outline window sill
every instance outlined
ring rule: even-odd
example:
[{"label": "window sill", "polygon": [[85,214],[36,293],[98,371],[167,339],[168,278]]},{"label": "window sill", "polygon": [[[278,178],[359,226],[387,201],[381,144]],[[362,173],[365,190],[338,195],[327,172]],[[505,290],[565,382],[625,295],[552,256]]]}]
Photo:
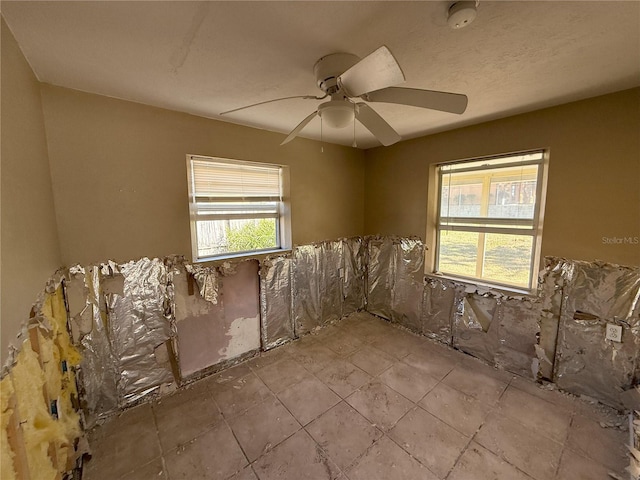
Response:
[{"label": "window sill", "polygon": [[428,277],[436,279],[443,279],[463,285],[467,287],[467,291],[475,290],[479,293],[495,293],[507,296],[526,296],[535,297],[537,294],[537,289],[530,289],[514,287],[499,284],[495,284],[473,280],[465,278],[442,274],[432,272],[424,274]]},{"label": "window sill", "polygon": [[211,264],[216,264],[231,260],[240,259],[252,259],[261,260],[269,255],[290,253],[292,250],[289,248],[278,248],[280,249],[263,250],[256,252],[235,253],[231,254],[205,258],[194,260],[193,263],[202,264],[208,263]]}]

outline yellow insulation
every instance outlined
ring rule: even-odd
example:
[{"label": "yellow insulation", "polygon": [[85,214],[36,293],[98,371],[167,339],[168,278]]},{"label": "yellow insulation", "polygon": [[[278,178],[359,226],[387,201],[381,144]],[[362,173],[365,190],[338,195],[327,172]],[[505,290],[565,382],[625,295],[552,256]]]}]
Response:
[{"label": "yellow insulation", "polygon": [[54,293],[46,296],[43,306],[42,312],[45,317],[50,322],[52,329],[54,329],[56,341],[61,351],[62,358],[66,359],[69,366],[78,366],[81,360],[81,356],[77,349],[72,345],[70,336],[67,329],[67,316],[62,287],[59,287]]},{"label": "yellow insulation", "polygon": [[[81,435],[79,424],[79,417],[74,408],[71,397],[77,397],[76,383],[71,367],[79,365],[81,358],[79,353],[72,344],[67,328],[67,316],[62,287],[59,287],[54,293],[46,296],[42,309],[42,313],[49,322],[53,331],[54,342],[47,342],[51,347],[51,352],[45,355],[51,355],[51,361],[43,365],[49,398],[58,400],[58,420],[66,436],[66,442],[56,442],[56,453],[60,472],[64,472],[74,453],[71,447],[75,439]],[[61,366],[61,360],[66,360],[67,366],[67,371],[63,372]],[[41,358],[44,362],[45,353],[41,346]],[[50,363],[55,368],[49,368]]]},{"label": "yellow insulation", "polygon": [[60,355],[59,350],[50,336],[46,336],[38,329],[37,333],[39,342],[39,356],[45,378],[45,385],[48,398],[52,400],[57,398],[58,394],[62,389],[62,372],[60,366]]},{"label": "yellow insulation", "polygon": [[50,414],[44,396],[45,379],[36,354],[28,340],[23,343],[22,348],[11,371],[11,376],[16,393],[16,397],[24,438],[24,446],[30,473],[32,478],[44,480],[55,480],[59,472],[54,467],[48,454],[50,442],[63,442],[66,438],[58,422],[54,420]]},{"label": "yellow insulation", "polygon": [[15,480],[17,477],[14,467],[13,461],[15,454],[12,450],[9,444],[7,431],[13,411],[10,407],[11,398],[14,393],[13,385],[10,376],[7,376],[0,381],[0,425],[1,429],[0,434],[0,478],[3,480]]},{"label": "yellow insulation", "polygon": [[[53,352],[54,357],[58,359],[57,364],[59,368],[62,359],[67,361],[67,372],[62,372],[61,368],[56,369],[60,377],[61,385],[58,391],[58,405],[60,421],[65,422],[70,442],[80,434],[79,423],[79,418],[74,408],[71,400],[72,396],[77,398],[78,394],[74,375],[70,367],[80,365],[81,357],[77,349],[72,345],[70,336],[67,329],[67,314],[64,302],[62,287],[58,287],[54,294],[46,296],[43,308],[43,314],[52,326],[55,340]],[[54,378],[50,378],[52,384],[58,381]],[[55,398],[50,393],[50,398]]]},{"label": "yellow insulation", "polygon": [[[14,395],[24,444],[14,448],[22,448],[31,479],[56,480],[74,464],[75,458],[74,441],[82,435],[78,414],[73,407],[72,398],[77,396],[76,384],[71,367],[80,364],[80,355],[72,344],[66,327],[67,317],[61,286],[54,294],[46,295],[42,313],[49,323],[50,332],[37,327],[34,335],[24,342],[9,375],[2,380],[1,400],[2,414],[0,455],[0,478],[9,480],[17,478],[14,462],[15,454],[8,443],[7,430],[12,419],[11,398]],[[51,414],[52,402],[57,408],[57,419]],[[63,369],[63,360],[68,367]]]}]

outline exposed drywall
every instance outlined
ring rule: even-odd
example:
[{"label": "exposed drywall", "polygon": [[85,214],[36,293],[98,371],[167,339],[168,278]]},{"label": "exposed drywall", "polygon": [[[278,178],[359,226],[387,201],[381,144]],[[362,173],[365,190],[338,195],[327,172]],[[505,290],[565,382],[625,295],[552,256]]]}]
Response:
[{"label": "exposed drywall", "polygon": [[319,142],[299,139],[281,148],[282,135],[105,97],[43,84],[42,90],[54,195],[56,204],[63,260],[66,264],[95,262],[107,257],[123,261],[144,256],[162,256],[175,253],[191,257],[185,154],[196,154],[290,165],[293,244],[300,244],[344,236],[362,235],[364,220],[364,153],[356,149],[325,144],[323,153]]},{"label": "exposed drywall", "polygon": [[[173,277],[175,301],[175,310],[181,378],[185,379],[222,362],[232,360],[260,348],[259,262],[255,260],[247,260],[236,263],[226,263],[215,269],[210,267],[200,268],[193,266],[187,266],[188,273],[181,267]],[[202,296],[203,284],[210,284],[209,293]],[[197,288],[190,282],[197,282]]]},{"label": "exposed drywall", "polygon": [[61,264],[54,210],[39,83],[30,68],[3,18],[1,24],[1,124],[1,266],[1,360],[3,364],[7,358],[9,345],[19,331],[21,323],[28,319],[32,304],[48,278]]},{"label": "exposed drywall", "polygon": [[550,161],[542,249],[541,255],[590,260],[597,259],[628,265],[640,265],[640,92],[640,88],[629,90],[404,142],[390,147],[373,149],[366,152],[365,207],[365,234],[417,235],[425,239],[429,166],[439,162],[539,148],[550,149]]}]

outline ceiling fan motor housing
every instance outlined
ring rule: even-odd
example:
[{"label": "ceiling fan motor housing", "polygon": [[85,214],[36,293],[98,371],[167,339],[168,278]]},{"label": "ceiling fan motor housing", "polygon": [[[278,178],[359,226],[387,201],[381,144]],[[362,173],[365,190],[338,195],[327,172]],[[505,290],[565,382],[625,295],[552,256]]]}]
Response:
[{"label": "ceiling fan motor housing", "polygon": [[356,55],[345,53],[336,53],[325,56],[318,60],[314,66],[314,74],[316,78],[317,86],[324,92],[330,95],[336,93],[339,89],[337,82],[338,77],[358,62],[361,59]]}]

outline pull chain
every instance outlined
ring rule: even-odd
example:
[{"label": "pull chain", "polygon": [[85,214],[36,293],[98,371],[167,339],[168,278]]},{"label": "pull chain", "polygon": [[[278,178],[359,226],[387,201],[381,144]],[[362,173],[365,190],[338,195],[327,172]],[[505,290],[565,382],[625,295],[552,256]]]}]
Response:
[{"label": "pull chain", "polygon": [[325,152],[324,151],[323,146],[323,121],[322,116],[320,116],[321,120],[321,153]]},{"label": "pull chain", "polygon": [[355,148],[357,148],[356,137],[356,105],[354,103],[354,110],[353,129],[353,142],[352,146]]}]

